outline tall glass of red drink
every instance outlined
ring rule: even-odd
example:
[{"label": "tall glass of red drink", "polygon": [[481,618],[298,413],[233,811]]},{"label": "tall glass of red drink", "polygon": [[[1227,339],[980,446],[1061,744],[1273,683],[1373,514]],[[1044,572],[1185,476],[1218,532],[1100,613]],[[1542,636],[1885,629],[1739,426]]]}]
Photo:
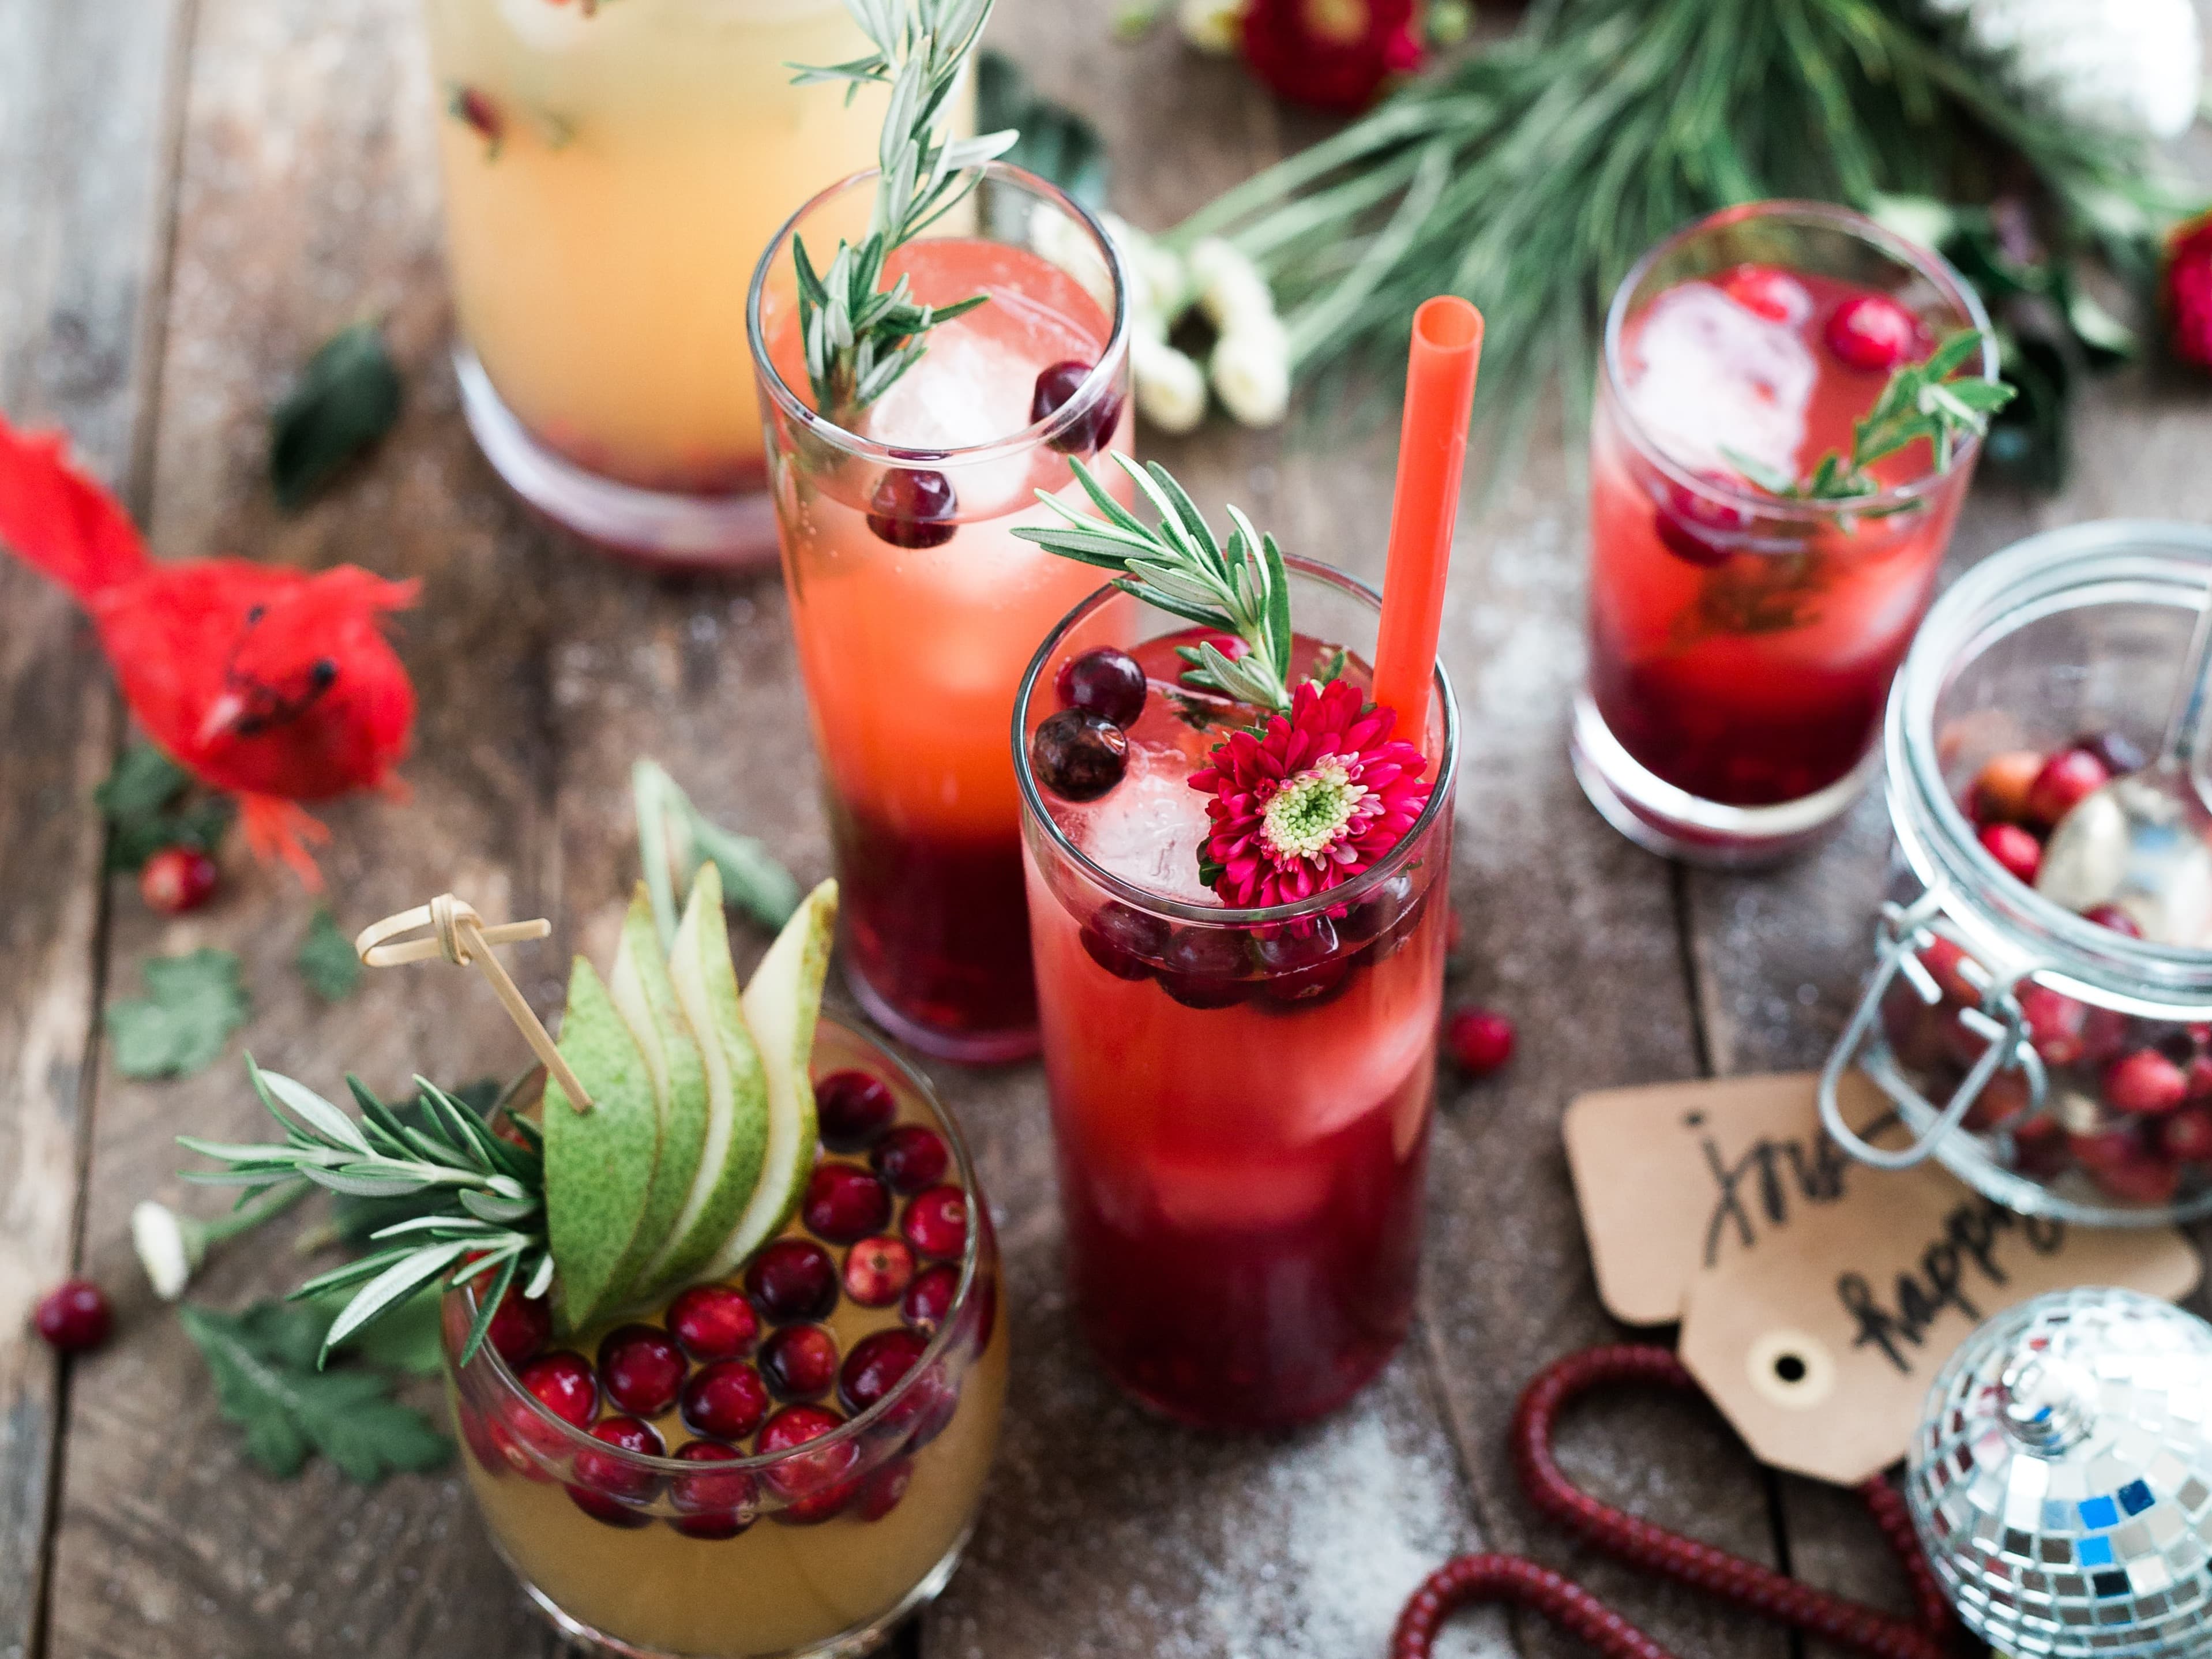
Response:
[{"label": "tall glass of red drink", "polygon": [[[1428,805],[1393,849],[1366,870],[1302,902],[1255,909],[1226,908],[1198,871],[1207,800],[1189,781],[1230,730],[1258,723],[1259,711],[1185,688],[1176,648],[1209,634],[1109,587],[1085,600],[1048,639],[1028,670],[1014,723],[1036,975],[1074,1308],[1087,1340],[1112,1379],[1142,1402],[1185,1424],[1222,1431],[1279,1428],[1328,1413],[1371,1379],[1402,1341],[1413,1311],[1446,939],[1456,714],[1440,668],[1420,748],[1430,763]],[[1130,654],[1144,672],[1142,706],[1126,720],[1127,769],[1103,796],[1071,802],[1037,769],[1031,741],[1074,683],[1062,672],[1107,647]],[[1340,677],[1365,690],[1378,618],[1374,592],[1328,566],[1291,559],[1291,684],[1342,660]]]},{"label": "tall glass of red drink", "polygon": [[1941,339],[1963,328],[1984,331],[1978,374],[1995,377],[1995,350],[1981,303],[1945,262],[1848,210],[1822,204],[1768,202],[1726,210],[1685,229],[1647,254],[1617,291],[1607,319],[1592,433],[1589,677],[1575,709],[1573,757],[1585,793],[1617,829],[1654,850],[1715,865],[1767,863],[1813,844],[1852,803],[1879,765],[1874,745],[1889,683],[1925,610],[1978,452],[1969,437],[1945,472],[1922,441],[1874,465],[1872,493],[1814,501],[1778,493],[1777,481],[1807,479],[1826,453],[1850,453],[1854,424],[1874,407],[1897,367],[1925,358]]},{"label": "tall glass of red drink", "polygon": [[976,1062],[1035,1053],[1036,1018],[1024,904],[1016,783],[1005,739],[1020,674],[1037,641],[1096,580],[1084,568],[1014,538],[1017,527],[1054,521],[1037,490],[1079,495],[1068,462],[1131,446],[1124,283],[1114,246],[1085,210],[1034,175],[992,163],[976,192],[923,237],[892,252],[885,283],[906,276],[918,302],[944,306],[981,293],[988,303],[931,330],[922,358],[847,431],[813,409],[798,329],[792,238],[799,234],[819,260],[866,222],[878,176],[858,174],[803,207],[775,237],[754,278],[749,313],[786,581],[825,789],[843,906],[844,962],[854,992],[879,1024],[925,1053]]}]

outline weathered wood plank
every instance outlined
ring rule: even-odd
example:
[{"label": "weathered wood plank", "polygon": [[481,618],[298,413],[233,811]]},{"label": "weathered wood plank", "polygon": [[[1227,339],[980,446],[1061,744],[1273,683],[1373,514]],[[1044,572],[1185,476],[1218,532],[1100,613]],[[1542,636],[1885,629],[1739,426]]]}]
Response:
[{"label": "weathered wood plank", "polygon": [[[84,1139],[84,1066],[98,996],[101,832],[89,799],[116,742],[116,708],[90,635],[66,597],[0,556],[0,721],[8,734],[0,769],[0,1659],[20,1659],[38,1644],[65,1407],[64,1370],[28,1331],[32,1304],[76,1261]],[[170,201],[169,91],[185,6],[167,0],[96,0],[59,9],[35,0],[0,0],[0,407],[14,420],[70,428],[87,464],[134,494],[151,369],[149,293],[159,284]]]}]

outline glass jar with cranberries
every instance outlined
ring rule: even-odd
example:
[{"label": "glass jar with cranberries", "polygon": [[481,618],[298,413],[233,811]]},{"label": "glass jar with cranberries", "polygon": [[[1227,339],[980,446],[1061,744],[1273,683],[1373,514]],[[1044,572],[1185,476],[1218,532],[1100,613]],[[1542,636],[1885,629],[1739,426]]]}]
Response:
[{"label": "glass jar with cranberries", "polygon": [[[1855,1157],[1899,1168],[1932,1155],[1983,1192],[2021,1212],[2098,1224],[2144,1224],[2212,1214],[2212,952],[2148,943],[2126,910],[2107,904],[2079,915],[2049,900],[2032,885],[2050,830],[2078,799],[2154,750],[2194,623],[2212,587],[2212,529],[2143,521],[2107,521],[2030,537],[1982,562],[1941,599],[1919,632],[1889,697],[1883,743],[1898,861],[1877,929],[1878,965],[1822,1076],[1821,1108],[1830,1132]],[[1863,1139],[1843,1121],[1838,1085],[1854,1063],[1896,1104],[1904,1130]]]}]

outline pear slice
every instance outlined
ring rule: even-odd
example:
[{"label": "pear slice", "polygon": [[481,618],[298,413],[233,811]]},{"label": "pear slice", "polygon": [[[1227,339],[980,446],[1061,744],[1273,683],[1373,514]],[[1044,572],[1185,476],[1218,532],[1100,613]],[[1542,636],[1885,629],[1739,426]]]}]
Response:
[{"label": "pear slice", "polygon": [[769,1112],[766,1150],[760,1179],[737,1225],[708,1263],[708,1276],[725,1277],[782,1229],[799,1204],[817,1152],[817,1115],[811,1073],[811,1053],[833,939],[838,892],[835,881],[825,881],[807,896],[781,932],[742,994],[743,1014],[759,1050],[766,1082]]},{"label": "pear slice", "polygon": [[699,1042],[705,1067],[708,1104],[705,1144],[691,1188],[665,1246],[646,1267],[646,1278],[653,1284],[666,1285],[693,1279],[735,1231],[762,1174],[769,1134],[769,1085],[760,1054],[744,1020],[724,914],[723,888],[718,868],[710,862],[700,867],[672,944],[669,967],[675,998]]},{"label": "pear slice", "polygon": [[660,1121],[659,1149],[638,1232],[617,1269],[615,1288],[628,1299],[640,1299],[654,1287],[649,1266],[667,1246],[691,1191],[702,1161],[708,1126],[709,1088],[702,1051],[672,984],[647,886],[637,883],[607,985],[609,994],[638,1044],[652,1081]]},{"label": "pear slice", "polygon": [[557,1082],[549,1079],[544,1097],[545,1202],[551,1252],[558,1266],[562,1321],[569,1331],[583,1330],[611,1309],[625,1289],[618,1273],[638,1238],[658,1160],[662,1130],[659,1109],[646,1058],[595,970],[580,956],[574,960],[558,1048],[594,1102],[589,1112],[578,1113]]}]

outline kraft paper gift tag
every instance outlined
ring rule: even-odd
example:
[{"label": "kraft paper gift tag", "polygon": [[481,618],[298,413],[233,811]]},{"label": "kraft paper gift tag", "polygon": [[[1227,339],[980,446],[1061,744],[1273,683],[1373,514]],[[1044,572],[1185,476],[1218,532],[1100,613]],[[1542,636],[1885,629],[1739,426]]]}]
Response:
[{"label": "kraft paper gift tag", "polygon": [[[1830,1143],[1818,1123],[1815,1077],[1808,1073],[1705,1081],[1589,1094],[1569,1106],[1565,1135],[1603,1302],[1618,1316],[1634,1324],[1681,1321],[1680,1357],[1755,1453],[1771,1465],[1852,1485],[1902,1457],[1935,1371],[1982,1319],[2047,1290],[2087,1283],[2121,1285],[2170,1298],[2186,1295],[2200,1277],[2197,1253],[2175,1229],[2090,1230],[2021,1217],[1977,1194],[1934,1162],[1898,1172],[1856,1164]],[[1845,1113],[1856,1127],[1878,1124],[1890,1109],[1873,1085],[1854,1074],[1846,1079]]]}]

